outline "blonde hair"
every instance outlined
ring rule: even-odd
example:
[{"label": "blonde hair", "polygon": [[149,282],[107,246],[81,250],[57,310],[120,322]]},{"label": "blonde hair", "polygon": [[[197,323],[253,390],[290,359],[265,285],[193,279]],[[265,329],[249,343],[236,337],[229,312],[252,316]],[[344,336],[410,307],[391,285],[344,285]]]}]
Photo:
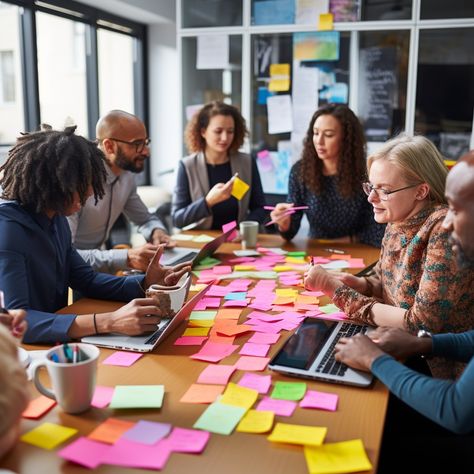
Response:
[{"label": "blonde hair", "polygon": [[29,395],[27,389],[28,385],[25,371],[19,361],[17,347],[13,338],[5,327],[0,324],[0,429],[0,437],[6,434],[17,423],[28,403]]},{"label": "blonde hair", "polygon": [[429,198],[432,203],[441,204],[448,204],[445,195],[445,187],[448,169],[444,163],[442,156],[434,144],[428,139],[422,136],[410,136],[406,134],[402,134],[388,141],[378,150],[368,158],[368,171],[376,160],[384,159],[392,163],[400,169],[402,176],[406,179],[408,184],[427,183],[430,189]]}]

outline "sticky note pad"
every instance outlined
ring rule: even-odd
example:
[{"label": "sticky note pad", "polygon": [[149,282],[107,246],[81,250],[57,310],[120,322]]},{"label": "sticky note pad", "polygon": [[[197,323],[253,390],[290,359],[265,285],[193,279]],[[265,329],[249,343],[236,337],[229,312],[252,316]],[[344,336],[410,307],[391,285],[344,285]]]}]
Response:
[{"label": "sticky note pad", "polygon": [[215,402],[208,407],[202,414],[192,427],[216,433],[226,435],[231,434],[234,429],[246,412],[246,408],[230,405],[222,404],[218,402]]},{"label": "sticky note pad", "polygon": [[218,396],[221,395],[224,390],[225,386],[223,385],[192,384],[180,400],[180,402],[185,403],[190,403],[207,404],[215,402]]},{"label": "sticky note pad", "polygon": [[233,383],[229,383],[223,395],[218,402],[225,404],[242,407],[248,409],[254,404],[258,397],[258,391],[242,386]]},{"label": "sticky note pad", "polygon": [[104,360],[102,363],[106,365],[111,365],[127,367],[131,366],[134,363],[143,356],[143,354],[130,352],[120,351],[116,351]]},{"label": "sticky note pad", "polygon": [[300,400],[304,397],[307,387],[306,383],[302,382],[287,382],[277,381],[271,394],[271,398],[285,400]]},{"label": "sticky note pad", "polygon": [[53,407],[56,405],[56,401],[49,398],[43,395],[42,395],[30,401],[26,409],[22,414],[23,418],[33,419],[37,419],[41,417]]},{"label": "sticky note pad", "polygon": [[64,459],[94,470],[100,465],[105,454],[111,447],[110,445],[98,442],[84,437],[80,437],[58,452],[58,455]]},{"label": "sticky note pad", "polygon": [[93,440],[111,444],[113,444],[127,431],[133,427],[135,423],[114,418],[110,418],[102,423],[88,435],[88,438]]},{"label": "sticky note pad", "polygon": [[242,419],[237,427],[237,431],[241,432],[256,433],[263,433],[268,432],[272,428],[274,420],[274,413],[271,411],[265,411],[249,410]]},{"label": "sticky note pad", "polygon": [[272,442],[276,442],[314,446],[320,446],[323,442],[327,432],[327,427],[307,426],[282,423],[277,423],[274,429],[267,439]]},{"label": "sticky note pad", "polygon": [[236,199],[241,200],[248,190],[249,190],[250,186],[239,178],[237,176],[235,179],[234,177],[234,182],[231,194],[236,198]]},{"label": "sticky note pad", "polygon": [[368,458],[361,439],[353,440],[335,443],[330,443],[319,446],[304,446],[304,452],[308,468],[310,473],[348,473],[371,470],[372,466]]},{"label": "sticky note pad", "polygon": [[162,405],[164,394],[164,385],[117,385],[114,394],[110,404],[110,408],[160,408]]},{"label": "sticky note pad", "polygon": [[21,440],[25,442],[47,450],[51,450],[68,439],[76,434],[79,431],[76,429],[46,422],[21,436]]}]

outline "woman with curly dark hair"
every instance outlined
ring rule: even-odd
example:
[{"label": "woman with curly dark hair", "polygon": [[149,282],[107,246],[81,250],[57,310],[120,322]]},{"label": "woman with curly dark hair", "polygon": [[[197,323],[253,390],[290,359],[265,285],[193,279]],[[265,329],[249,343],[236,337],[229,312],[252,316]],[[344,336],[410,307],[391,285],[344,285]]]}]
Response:
[{"label": "woman with curly dark hair", "polygon": [[[222,225],[232,221],[255,220],[262,223],[265,218],[265,212],[263,208],[265,201],[259,174],[255,161],[247,154],[238,151],[248,133],[244,118],[234,106],[216,101],[206,105],[196,113],[186,127],[185,138],[187,147],[190,154],[182,159],[179,166],[176,186],[173,197],[172,210],[173,225],[180,228],[191,225],[199,229],[221,229]],[[250,185],[250,190],[239,200],[231,195],[236,173],[246,183]]]},{"label": "woman with curly dark hair", "polygon": [[361,124],[350,108],[343,104],[327,104],[318,109],[311,119],[304,142],[304,146],[301,159],[293,166],[290,172],[288,202],[278,204],[271,214],[272,220],[277,221],[278,230],[286,240],[291,240],[297,232],[300,226],[302,215],[301,211],[291,212],[291,207],[303,205],[310,206],[306,213],[310,226],[309,237],[314,238],[336,239],[344,241],[357,241],[379,247],[384,233],[384,226],[376,223],[373,217],[372,207],[368,202],[361,185],[366,179],[365,139]]}]

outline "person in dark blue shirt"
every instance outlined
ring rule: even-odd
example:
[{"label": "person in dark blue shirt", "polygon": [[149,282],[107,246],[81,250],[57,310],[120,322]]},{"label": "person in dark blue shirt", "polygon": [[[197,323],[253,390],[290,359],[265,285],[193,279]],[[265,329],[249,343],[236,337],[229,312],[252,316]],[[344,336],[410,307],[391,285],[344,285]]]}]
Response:
[{"label": "person in dark blue shirt", "polygon": [[[104,156],[94,143],[74,134],[75,127],[70,127],[63,132],[48,130],[26,134],[20,137],[1,169],[2,200],[0,204],[0,287],[4,292],[5,308],[21,308],[26,310],[28,327],[23,339],[24,343],[55,343],[98,333],[118,332],[130,335],[135,335],[155,329],[160,317],[160,309],[151,298],[144,298],[144,288],[154,283],[173,285],[191,268],[187,263],[173,267],[163,267],[158,262],[163,250],[161,246],[151,262],[145,276],[117,277],[96,272],[80,256],[71,243],[71,233],[65,216],[77,212],[92,193],[97,200],[103,196],[105,176]],[[78,315],[74,314],[58,315],[53,313],[67,305],[68,286],[87,297],[119,300],[129,303],[116,311],[108,313]]]}]

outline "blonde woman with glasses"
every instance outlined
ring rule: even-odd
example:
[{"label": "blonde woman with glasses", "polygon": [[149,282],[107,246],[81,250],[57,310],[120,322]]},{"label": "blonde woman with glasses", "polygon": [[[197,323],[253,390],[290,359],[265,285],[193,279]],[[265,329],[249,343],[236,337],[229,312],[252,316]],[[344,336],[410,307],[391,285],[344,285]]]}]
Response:
[{"label": "blonde woman with glasses", "polygon": [[[309,289],[320,289],[333,299],[334,303],[352,319],[374,326],[387,326],[403,328],[414,334],[429,337],[431,333],[458,332],[472,329],[474,320],[473,270],[456,268],[448,231],[441,226],[449,208],[444,195],[447,170],[442,157],[432,142],[423,137],[403,135],[389,141],[368,160],[369,182],[363,184],[363,188],[373,209],[376,222],[388,224],[383,238],[380,259],[372,276],[358,277],[345,273],[329,273],[319,267],[310,268],[304,285]],[[428,363],[433,375],[445,378],[454,378],[460,373],[461,365],[440,359],[430,359]]]}]

